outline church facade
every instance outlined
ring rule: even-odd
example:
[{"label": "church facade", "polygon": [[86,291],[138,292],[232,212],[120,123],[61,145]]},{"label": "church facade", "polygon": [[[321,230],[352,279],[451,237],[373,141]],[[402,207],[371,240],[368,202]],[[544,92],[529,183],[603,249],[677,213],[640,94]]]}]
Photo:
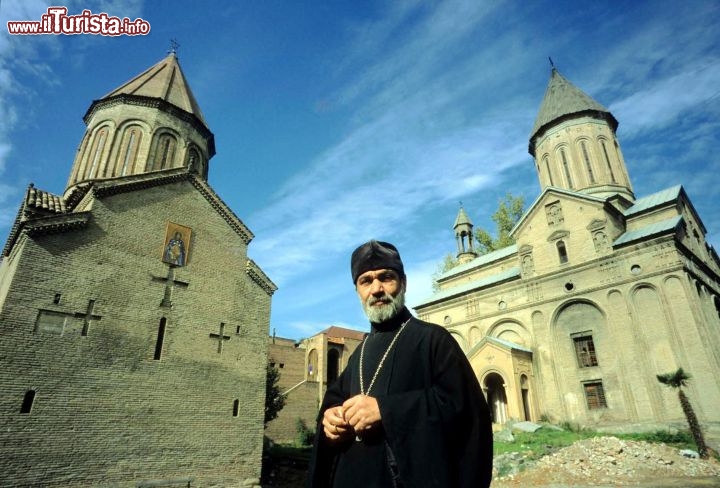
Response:
[{"label": "church facade", "polygon": [[703,426],[720,426],[720,259],[705,239],[706,230],[683,187],[676,186],[636,199],[616,135],[618,122],[609,111],[562,76],[554,67],[529,143],[542,191],[511,232],[516,244],[478,257],[472,246],[472,222],[463,208],[454,223],[459,265],[439,276],[437,292],[414,308],[422,319],[444,325],[464,348],[491,405],[494,422],[501,424],[509,419],[569,421],[593,427],[638,425],[650,428],[686,424],[676,393],[657,382],[656,375],[682,368],[693,376],[686,390]]},{"label": "church facade", "polygon": [[3,251],[0,267],[0,382],[3,394],[0,400],[0,471],[4,482],[16,485],[51,486],[151,486],[167,483],[260,486],[265,387],[271,297],[277,287],[246,254],[253,234],[207,183],[208,163],[215,153],[214,138],[184,77],[174,52],[158,63],[92,104],[84,117],[87,128],[76,155],[64,194],[58,195],[29,186]]}]

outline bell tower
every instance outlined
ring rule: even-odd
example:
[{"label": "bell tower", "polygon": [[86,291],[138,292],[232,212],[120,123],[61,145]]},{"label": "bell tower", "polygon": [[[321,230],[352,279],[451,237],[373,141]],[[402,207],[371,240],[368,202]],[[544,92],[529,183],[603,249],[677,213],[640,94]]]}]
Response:
[{"label": "bell tower", "polygon": [[473,225],[463,207],[461,206],[454,224],[454,228],[458,249],[457,259],[460,263],[464,263],[470,261],[476,257],[477,255],[473,248],[473,232],[472,234]]},{"label": "bell tower", "polygon": [[208,163],[215,153],[214,135],[210,131],[180,67],[174,50],[161,61],[98,100],[93,101],[83,119],[87,128],[76,155],[64,195],[66,198],[75,186],[83,183],[184,167],[207,181]]},{"label": "bell tower", "polygon": [[616,134],[618,122],[609,111],[562,76],[553,65],[550,80],[529,140],[529,153],[533,156],[542,190],[550,186],[591,194],[603,198],[619,195],[634,202],[632,187]]}]

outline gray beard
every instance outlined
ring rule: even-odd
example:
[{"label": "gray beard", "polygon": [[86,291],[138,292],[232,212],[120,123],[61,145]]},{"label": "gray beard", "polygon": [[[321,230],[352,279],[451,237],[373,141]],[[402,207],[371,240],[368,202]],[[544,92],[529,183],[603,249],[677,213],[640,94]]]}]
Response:
[{"label": "gray beard", "polygon": [[364,311],[370,322],[377,323],[382,323],[394,317],[404,308],[405,302],[405,291],[401,290],[395,297],[387,293],[379,299],[389,299],[389,303],[378,306],[371,305],[379,300],[377,298],[372,296],[368,298],[366,302],[362,303]]}]

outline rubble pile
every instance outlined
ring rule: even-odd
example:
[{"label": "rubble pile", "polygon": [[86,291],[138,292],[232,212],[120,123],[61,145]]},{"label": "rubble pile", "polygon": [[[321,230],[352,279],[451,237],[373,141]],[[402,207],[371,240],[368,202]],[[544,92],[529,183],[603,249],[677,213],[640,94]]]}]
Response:
[{"label": "rubble pile", "polygon": [[526,480],[573,484],[618,483],[647,478],[671,478],[720,476],[720,463],[714,460],[703,460],[686,457],[676,448],[661,444],[619,439],[615,437],[597,437],[576,442],[572,445],[541,458],[521,473],[503,478],[516,481]]}]

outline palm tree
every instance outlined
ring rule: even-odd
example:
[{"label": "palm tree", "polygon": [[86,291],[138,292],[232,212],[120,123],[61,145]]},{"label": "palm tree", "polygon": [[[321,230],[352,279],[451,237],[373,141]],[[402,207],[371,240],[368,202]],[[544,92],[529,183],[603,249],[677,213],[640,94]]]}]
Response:
[{"label": "palm tree", "polygon": [[708,459],[708,449],[696,415],[691,405],[689,400],[682,389],[682,387],[687,386],[687,381],[692,377],[680,367],[677,371],[657,376],[658,381],[664,385],[673,388],[677,388],[680,402],[688,423],[692,435],[696,444],[700,458],[704,459]]}]

